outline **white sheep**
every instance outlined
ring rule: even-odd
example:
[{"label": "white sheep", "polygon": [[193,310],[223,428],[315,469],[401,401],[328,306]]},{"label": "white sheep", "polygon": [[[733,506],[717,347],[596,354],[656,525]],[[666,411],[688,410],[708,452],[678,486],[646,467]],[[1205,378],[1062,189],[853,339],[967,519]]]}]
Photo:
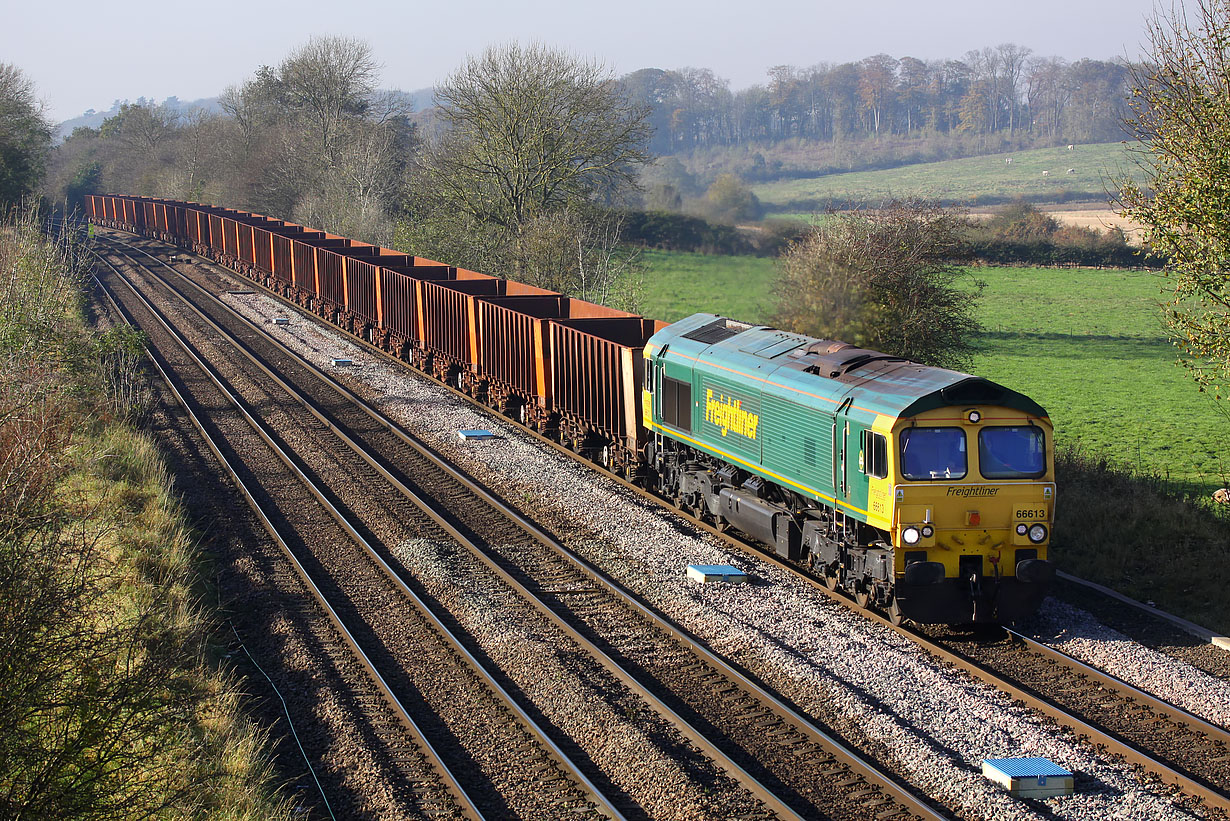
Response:
[{"label": "white sheep", "polygon": [[1009,165],[1012,164],[1013,158],[1009,157],[1005,159],[1005,163]]},{"label": "white sheep", "polygon": [[1068,174],[1074,174],[1076,173],[1076,169],[1074,168],[1068,168],[1066,172]]},{"label": "white sheep", "polygon": [[1049,175],[1049,170],[1045,170],[1042,172],[1042,176],[1044,177],[1048,177]]},{"label": "white sheep", "polygon": [[1074,145],[1069,144],[1067,147],[1068,152],[1069,151],[1073,151],[1074,149]]}]

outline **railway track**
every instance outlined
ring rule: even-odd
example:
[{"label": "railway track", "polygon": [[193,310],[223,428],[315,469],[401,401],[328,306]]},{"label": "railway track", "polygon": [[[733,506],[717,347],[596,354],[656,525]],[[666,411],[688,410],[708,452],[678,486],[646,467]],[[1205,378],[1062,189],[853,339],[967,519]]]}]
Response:
[{"label": "railway track", "polygon": [[823,580],[788,562],[684,512],[685,517],[744,551],[777,564],[844,607],[921,645],[927,652],[1047,716],[1097,748],[1103,748],[1224,816],[1230,814],[1230,732],[1164,700],[1016,631],[999,627],[958,637],[945,628],[928,629],[893,625],[889,619],[828,588]]},{"label": "railway track", "polygon": [[[1198,719],[1194,722],[1179,717],[1180,711],[1163,703],[1150,703],[1148,695],[1101,681],[1086,671],[1065,672],[1064,687],[1069,691],[1068,706],[1044,705],[1047,700],[1031,692],[1033,682],[1042,693],[1054,686],[1044,673],[1048,670],[1073,669],[1056,660],[1040,660],[1036,653],[1012,664],[984,659],[984,668],[976,672],[974,660],[958,658],[954,651],[930,645],[928,650],[1015,697],[1022,693],[1031,705],[1099,745],[1118,754],[1217,812],[1225,812],[1227,792],[1223,773],[1225,748],[1217,727],[1212,732],[1201,727]],[[736,539],[732,542],[763,559],[776,560],[756,548],[747,546]],[[1022,656],[1020,649],[1003,640],[1005,658]],[[835,599],[891,628],[887,621],[861,610],[840,596]],[[1111,702],[1109,694],[1112,689],[1122,693],[1125,701]],[[808,583],[828,596],[817,580],[808,578]],[[913,641],[928,642],[927,636],[909,636]],[[566,593],[574,592],[562,581],[558,587]],[[1166,727],[1173,718],[1182,727]],[[693,519],[715,535],[716,530]],[[783,563],[793,574],[798,569]],[[541,584],[549,590],[549,580]]]},{"label": "railway track", "polygon": [[740,537],[672,506],[680,515],[739,550],[775,564],[842,606],[922,646],[927,652],[1047,716],[1093,746],[1103,748],[1223,816],[1230,815],[1230,735],[1228,731],[1109,674],[1013,630],[998,627],[957,638],[946,628],[929,629],[894,625],[888,618],[827,587],[824,580]]},{"label": "railway track", "polygon": [[943,650],[964,669],[998,687],[1010,689],[1009,694],[1100,744],[1104,744],[1154,776],[1200,799],[1206,805],[1230,813],[1230,732],[1153,695],[1016,631],[1005,629],[1005,639],[956,642],[949,636],[922,636],[936,650]]},{"label": "railway track", "polygon": [[[411,438],[368,409],[361,409],[338,383],[326,384],[319,373],[307,375],[303,363],[291,363],[287,351],[269,350],[257,358],[273,363],[290,377],[285,383],[267,364],[260,367],[267,378],[277,380],[317,422],[341,438],[366,467],[353,469],[352,476],[364,476],[365,489],[382,485],[367,478],[372,473],[401,496],[381,502],[396,517],[419,515],[405,507],[407,501],[468,552],[470,557],[554,626],[600,663],[606,672],[665,718],[683,736],[780,817],[799,812],[849,818],[935,817],[935,813],[744,674],[703,648],[703,644],[629,595],[616,584],[470,481],[441,463]],[[241,328],[224,331],[225,317],[220,313],[212,331],[246,347],[270,345],[274,340]],[[447,539],[438,536],[426,539],[436,551]],[[476,575],[474,584],[490,584]]]},{"label": "railway track", "polygon": [[[465,644],[418,599],[404,589],[394,592],[389,578],[372,582],[370,568],[361,567],[351,541],[364,542],[294,461],[227,386],[134,288],[131,301],[118,297],[123,311],[152,337],[156,362],[187,407],[206,408],[208,416],[193,413],[197,425],[280,547],[294,570],[274,569],[267,580],[283,592],[289,621],[319,621],[318,610],[331,622],[331,635],[318,635],[312,650],[343,668],[358,665],[367,681],[341,676],[382,754],[380,780],[385,791],[403,799],[379,814],[396,818],[406,813],[475,818],[534,814],[549,802],[562,811],[623,817],[494,679],[485,665],[466,650]],[[393,644],[377,637],[381,609],[395,622],[401,659],[392,657]],[[339,574],[369,581],[362,598],[338,588]],[[333,545],[345,571],[311,549],[314,544]],[[193,369],[203,375],[177,388],[174,384]],[[166,355],[177,346],[181,355],[177,362]],[[364,806],[361,796],[350,803]]]}]

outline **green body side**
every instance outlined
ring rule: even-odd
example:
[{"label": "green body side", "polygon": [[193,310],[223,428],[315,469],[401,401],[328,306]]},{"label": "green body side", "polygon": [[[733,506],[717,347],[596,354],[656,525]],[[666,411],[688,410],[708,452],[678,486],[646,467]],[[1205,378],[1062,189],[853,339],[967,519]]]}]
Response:
[{"label": "green body side", "polygon": [[[964,405],[991,402],[1046,416],[1043,410],[1026,397],[980,378],[851,348],[834,355],[823,352],[828,343],[762,326],[746,326],[709,314],[696,314],[655,333],[646,348],[651,368],[653,429],[797,492],[866,521],[869,480],[858,464],[862,434],[881,419],[881,431],[901,418],[944,405]],[[667,378],[690,386],[689,428],[670,424],[662,409]],[[684,409],[679,406],[676,418],[684,418]]]}]

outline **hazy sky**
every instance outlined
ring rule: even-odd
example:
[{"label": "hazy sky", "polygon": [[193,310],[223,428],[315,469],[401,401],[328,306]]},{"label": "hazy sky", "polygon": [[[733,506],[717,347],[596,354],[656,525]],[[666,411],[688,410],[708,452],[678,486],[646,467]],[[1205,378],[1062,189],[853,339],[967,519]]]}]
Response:
[{"label": "hazy sky", "polygon": [[457,67],[464,57],[494,43],[536,40],[599,60],[620,74],[648,66],[669,69],[691,66],[711,68],[737,90],[763,81],[769,65],[851,61],[882,52],[897,57],[958,58],[968,51],[1012,41],[1042,56],[1106,59],[1140,56],[1145,20],[1153,12],[1154,0],[931,0],[620,0],[598,3],[545,0],[503,2],[355,0],[285,3],[258,0],[130,0],[119,2],[5,0],[0,21],[0,62],[14,63],[34,80],[52,118],[59,121],[92,109],[107,110],[115,99],[178,97],[183,100],[214,96],[229,84],[241,82],[263,64],[275,64],[314,33],[366,38],[384,67],[381,86],[411,90],[428,87]]}]

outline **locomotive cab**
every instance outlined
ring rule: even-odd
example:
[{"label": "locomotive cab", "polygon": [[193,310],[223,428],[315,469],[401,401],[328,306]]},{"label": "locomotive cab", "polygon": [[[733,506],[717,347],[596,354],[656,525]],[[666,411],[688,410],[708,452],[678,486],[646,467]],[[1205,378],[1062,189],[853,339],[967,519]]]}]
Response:
[{"label": "locomotive cab", "polygon": [[893,425],[891,542],[894,546],[894,611],[919,622],[1014,621],[1034,612],[1054,572],[1046,556],[1052,528],[1054,495],[1052,430],[1049,421],[1010,407],[937,408]]}]

